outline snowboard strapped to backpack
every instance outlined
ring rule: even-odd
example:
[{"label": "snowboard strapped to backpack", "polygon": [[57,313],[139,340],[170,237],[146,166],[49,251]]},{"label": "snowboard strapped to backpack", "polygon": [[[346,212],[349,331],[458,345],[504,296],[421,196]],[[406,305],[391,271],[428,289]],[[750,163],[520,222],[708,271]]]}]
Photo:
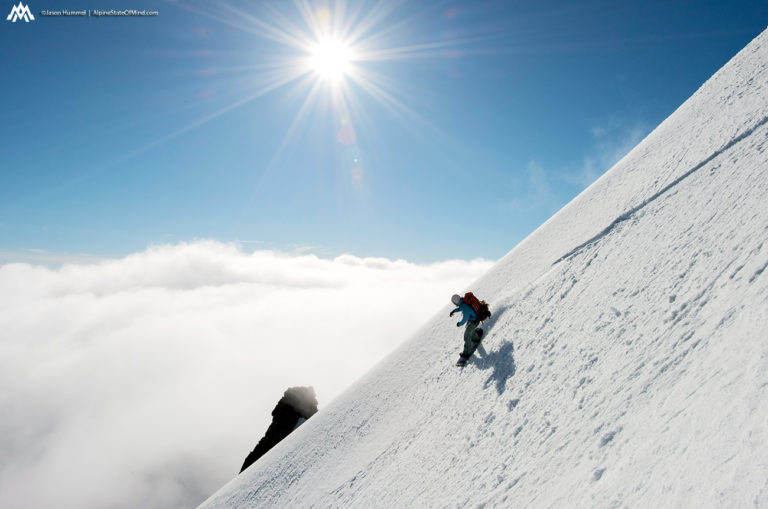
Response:
[{"label": "snowboard strapped to backpack", "polygon": [[476,314],[479,322],[481,322],[491,317],[491,313],[489,309],[488,305],[485,301],[481,301],[477,299],[472,292],[468,292],[463,296],[463,301],[471,307]]}]

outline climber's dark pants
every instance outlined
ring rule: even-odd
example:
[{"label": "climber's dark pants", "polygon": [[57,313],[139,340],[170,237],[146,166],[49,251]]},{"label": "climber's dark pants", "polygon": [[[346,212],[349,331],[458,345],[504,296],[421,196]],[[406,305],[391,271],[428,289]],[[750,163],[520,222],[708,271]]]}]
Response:
[{"label": "climber's dark pants", "polygon": [[467,357],[471,356],[477,348],[480,342],[480,338],[476,332],[479,325],[479,321],[468,321],[465,329],[464,336],[465,345],[464,346],[463,355]]}]

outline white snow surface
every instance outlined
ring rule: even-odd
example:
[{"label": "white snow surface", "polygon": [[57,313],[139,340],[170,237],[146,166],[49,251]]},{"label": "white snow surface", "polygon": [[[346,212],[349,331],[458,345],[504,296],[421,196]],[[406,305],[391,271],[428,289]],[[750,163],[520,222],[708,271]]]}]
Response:
[{"label": "white snow surface", "polygon": [[463,337],[447,307],[379,365],[251,467],[206,501],[203,508],[409,507],[768,507],[768,150],[768,30],[751,42],[619,163],[510,252],[469,290],[490,303],[493,313],[480,349],[464,369],[454,367]]}]

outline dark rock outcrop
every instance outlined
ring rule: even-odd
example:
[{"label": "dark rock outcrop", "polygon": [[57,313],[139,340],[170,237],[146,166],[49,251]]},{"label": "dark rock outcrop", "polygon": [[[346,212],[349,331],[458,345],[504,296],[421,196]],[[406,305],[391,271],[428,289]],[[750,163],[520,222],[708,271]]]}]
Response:
[{"label": "dark rock outcrop", "polygon": [[264,436],[247,456],[241,469],[241,473],[294,430],[318,411],[318,404],[314,389],[310,387],[291,387],[286,391],[272,412],[273,419]]}]

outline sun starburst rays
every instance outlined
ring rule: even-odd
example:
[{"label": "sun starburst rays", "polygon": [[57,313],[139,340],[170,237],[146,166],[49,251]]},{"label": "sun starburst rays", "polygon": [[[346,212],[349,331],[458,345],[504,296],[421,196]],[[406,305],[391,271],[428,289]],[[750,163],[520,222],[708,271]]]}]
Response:
[{"label": "sun starburst rays", "polygon": [[416,15],[398,16],[397,11],[403,2],[396,0],[380,0],[374,5],[337,0],[315,4],[307,0],[294,0],[293,4],[279,3],[261,3],[257,12],[249,12],[238,6],[218,3],[210,5],[210,11],[201,13],[266,41],[269,53],[260,54],[250,65],[222,66],[210,70],[212,74],[242,73],[242,78],[252,84],[252,89],[243,91],[244,99],[236,101],[202,120],[206,121],[257,98],[284,88],[286,99],[298,98],[290,124],[264,173],[270,173],[279,158],[314,120],[328,118],[335,130],[340,150],[349,152],[349,145],[359,139],[358,129],[377,129],[377,122],[365,121],[374,102],[380,104],[391,117],[404,124],[407,129],[440,131],[410,107],[407,92],[393,63],[418,58],[429,59],[446,55],[448,50],[460,43],[454,39],[409,43],[411,28],[416,25]]}]

